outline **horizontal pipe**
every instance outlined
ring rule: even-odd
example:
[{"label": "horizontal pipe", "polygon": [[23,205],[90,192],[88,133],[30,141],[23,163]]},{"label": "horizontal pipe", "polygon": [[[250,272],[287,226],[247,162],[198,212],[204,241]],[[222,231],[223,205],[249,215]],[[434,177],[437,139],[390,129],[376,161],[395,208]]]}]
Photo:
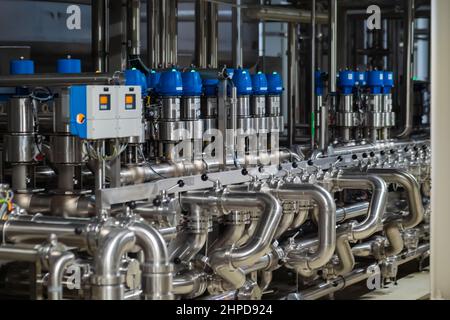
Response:
[{"label": "horizontal pipe", "polygon": [[0,260],[12,261],[35,262],[40,259],[40,252],[36,249],[26,248],[9,245],[2,245],[0,248]]},{"label": "horizontal pipe", "polygon": [[369,207],[369,202],[362,202],[343,207],[337,208],[336,213],[336,217],[337,223],[340,223],[345,221],[348,220],[354,219],[363,215],[367,215]]},{"label": "horizontal pipe", "polygon": [[[121,183],[125,185],[145,183],[166,178],[180,177],[185,176],[202,174],[207,172],[210,173],[219,171],[221,167],[220,163],[203,160],[191,162],[189,161],[184,162],[153,164],[148,164],[141,166],[129,166],[131,167],[121,169]],[[294,157],[298,157],[299,156],[290,151],[281,150],[281,151],[271,154],[270,159],[274,161],[279,160],[280,162],[287,161]],[[246,156],[246,158],[241,165],[248,164],[256,164],[260,163],[260,158],[257,156]],[[230,158],[230,162],[226,165],[231,168],[236,166],[234,159]],[[111,175],[107,171],[107,176]]]},{"label": "horizontal pipe", "polygon": [[[252,19],[262,21],[280,22],[299,23],[311,23],[311,13],[310,11],[295,9],[297,8],[282,6],[258,6],[258,8],[244,8],[243,11],[244,16],[248,19]],[[316,22],[320,24],[327,24],[329,20],[328,15],[320,13],[316,13]]]},{"label": "horizontal pipe", "polygon": [[101,85],[116,84],[124,84],[123,74],[117,73],[113,74],[95,73],[85,73],[81,74],[42,74],[18,75],[0,76],[0,87],[34,86],[67,86],[79,84],[97,84]]},{"label": "horizontal pipe", "polygon": [[88,233],[92,226],[90,223],[57,224],[55,223],[30,221],[8,220],[6,221],[0,221],[0,234],[2,239],[9,243],[22,243],[39,244],[48,240],[50,234],[55,234],[59,241],[60,241],[67,245],[74,246],[81,248],[88,248],[89,244]]},{"label": "horizontal pipe", "polygon": [[[376,274],[367,271],[380,268],[377,263],[364,268],[359,268],[354,270],[346,276],[337,277],[337,278],[330,281],[324,282],[300,292],[298,297],[302,300],[316,300],[336,292],[344,289],[369,278]],[[430,247],[429,244],[424,244],[414,251],[404,257],[399,255],[396,260],[399,266],[428,253]]]}]

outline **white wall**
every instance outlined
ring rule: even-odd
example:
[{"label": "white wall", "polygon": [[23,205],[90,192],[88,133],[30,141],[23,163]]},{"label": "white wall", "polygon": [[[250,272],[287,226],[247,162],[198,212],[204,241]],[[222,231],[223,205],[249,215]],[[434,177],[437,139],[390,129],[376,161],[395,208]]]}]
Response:
[{"label": "white wall", "polygon": [[431,293],[433,299],[450,299],[450,0],[432,0],[432,126],[432,150],[433,154],[432,169],[432,185],[431,256]]}]

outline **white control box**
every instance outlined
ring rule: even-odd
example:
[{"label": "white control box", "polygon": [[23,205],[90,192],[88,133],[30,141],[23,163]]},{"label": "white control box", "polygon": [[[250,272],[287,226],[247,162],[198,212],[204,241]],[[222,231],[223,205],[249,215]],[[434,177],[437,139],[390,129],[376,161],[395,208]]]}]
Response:
[{"label": "white control box", "polygon": [[74,86],[70,88],[71,129],[71,133],[85,139],[93,140],[115,138],[141,137],[144,131],[142,99],[141,96],[141,87],[137,86],[100,86]]}]

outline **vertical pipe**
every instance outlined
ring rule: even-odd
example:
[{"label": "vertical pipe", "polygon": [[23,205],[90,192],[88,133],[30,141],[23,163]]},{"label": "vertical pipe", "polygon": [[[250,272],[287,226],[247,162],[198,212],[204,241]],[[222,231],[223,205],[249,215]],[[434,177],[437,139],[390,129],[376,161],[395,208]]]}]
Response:
[{"label": "vertical pipe", "polygon": [[73,179],[74,175],[74,166],[72,165],[59,165],[58,168],[58,189],[61,191],[73,191],[74,187]]},{"label": "vertical pipe", "polygon": [[310,75],[311,79],[310,78],[311,88],[311,96],[310,100],[311,106],[311,119],[310,117],[311,125],[311,150],[314,150],[315,144],[315,101],[316,103],[315,94],[315,87],[316,53],[316,0],[311,0],[311,24],[310,28],[311,32],[310,34],[311,40],[311,71]]},{"label": "vertical pipe", "polygon": [[106,37],[107,34],[106,29],[107,16],[108,0],[92,0],[92,51],[94,72],[107,72],[106,49],[107,42]]},{"label": "vertical pipe", "polygon": [[404,117],[405,125],[403,131],[398,136],[398,138],[407,138],[411,134],[413,127],[413,118],[414,114],[413,109],[413,67],[414,45],[414,32],[415,24],[414,20],[415,4],[415,0],[405,0],[407,14],[405,18],[404,33],[404,68],[403,77],[404,81],[403,88],[403,99],[402,103],[404,107]]},{"label": "vertical pipe", "polygon": [[329,80],[330,78],[329,84],[331,93],[336,93],[337,64],[337,0],[330,0],[329,5],[329,24],[330,22],[329,29],[330,27],[329,34],[329,39],[330,43],[329,52],[329,69],[330,67],[329,76]]},{"label": "vertical pipe", "polygon": [[178,61],[178,55],[177,57],[178,51],[178,0],[170,0],[169,3],[170,7],[169,9],[170,39],[169,37],[170,45],[170,60],[169,60],[172,65],[177,65]]},{"label": "vertical pipe", "polygon": [[168,7],[167,4],[169,0],[161,0],[159,1],[160,5],[160,34],[160,62],[163,68],[167,67],[168,61],[168,56],[167,58],[168,50],[168,24],[167,11]]},{"label": "vertical pipe", "polygon": [[288,28],[288,79],[289,77],[288,87],[288,145],[291,149],[295,142],[295,111],[298,106],[299,97],[298,92],[298,57],[297,53],[298,43],[298,36],[297,32],[298,28],[298,25],[294,23],[289,23]]},{"label": "vertical pipe", "polygon": [[336,95],[335,97],[336,89],[337,65],[337,0],[330,0],[329,3],[329,89],[330,93],[329,98],[329,106],[325,104],[322,106],[321,115],[321,127],[320,148],[325,155],[329,144],[329,131],[328,124],[329,126],[328,114],[330,109],[334,111],[336,104]]},{"label": "vertical pipe", "polygon": [[197,67],[202,68],[207,68],[207,53],[206,32],[207,34],[205,20],[207,4],[205,0],[198,0],[195,4],[195,63]]},{"label": "vertical pipe", "polygon": [[241,0],[236,0],[235,5],[232,9],[232,56],[233,66],[236,68],[243,66],[243,59],[242,36],[242,25],[241,4]]},{"label": "vertical pipe", "polygon": [[27,165],[23,164],[17,164],[12,167],[12,184],[11,186],[14,191],[21,190],[26,190],[27,188]]},{"label": "vertical pipe", "polygon": [[447,211],[450,206],[450,199],[448,195],[450,187],[450,168],[448,161],[450,154],[450,145],[447,140],[450,135],[450,127],[448,121],[450,117],[450,109],[446,107],[450,98],[450,91],[448,85],[448,81],[450,66],[450,43],[447,38],[450,33],[450,1],[432,0],[431,19],[432,70],[431,103],[433,107],[432,118],[432,134],[431,138],[433,154],[432,161],[432,173],[433,191],[431,197],[431,261],[431,299],[450,299],[450,256],[447,251],[450,241],[450,216]]},{"label": "vertical pipe", "polygon": [[48,296],[49,300],[61,300],[63,297],[63,288],[62,284],[63,278],[64,273],[67,267],[74,261],[75,257],[72,252],[63,252],[61,253],[57,253],[57,257],[51,257],[48,288]]},{"label": "vertical pipe", "polygon": [[141,45],[140,40],[140,19],[141,7],[140,0],[128,0],[127,5],[128,10],[127,15],[127,29],[129,42],[128,43],[128,54],[131,56],[140,56],[140,49]]},{"label": "vertical pipe", "polygon": [[218,4],[209,2],[207,9],[207,53],[208,51],[207,58],[207,64],[212,68],[218,68],[218,22],[219,18],[218,11]]},{"label": "vertical pipe", "polygon": [[160,10],[159,1],[155,0],[147,0],[147,46],[148,60],[148,64],[152,69],[158,68],[160,61]]}]

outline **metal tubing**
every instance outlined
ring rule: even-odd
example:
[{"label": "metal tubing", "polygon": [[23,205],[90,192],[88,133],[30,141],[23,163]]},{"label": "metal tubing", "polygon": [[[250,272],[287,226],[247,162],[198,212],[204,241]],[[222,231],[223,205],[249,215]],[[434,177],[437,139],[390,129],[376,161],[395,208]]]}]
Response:
[{"label": "metal tubing", "polygon": [[11,186],[13,190],[18,191],[22,191],[27,189],[27,173],[28,169],[26,164],[17,164],[12,167],[12,184]]},{"label": "metal tubing", "polygon": [[26,243],[39,244],[48,239],[50,234],[55,234],[59,240],[67,245],[76,246],[82,248],[89,248],[88,230],[92,224],[90,222],[82,221],[78,223],[61,223],[37,221],[6,220],[8,221],[0,221],[0,227],[1,239],[10,243]]},{"label": "metal tubing", "polygon": [[[300,10],[296,8],[282,6],[276,7],[278,6],[260,6],[257,8],[247,8],[243,9],[243,13],[247,19],[253,19],[261,21],[281,22],[296,23],[310,23],[312,13],[305,10]],[[329,20],[328,14],[316,13],[316,19],[317,23],[322,24],[327,24]]]},{"label": "metal tubing", "polygon": [[122,255],[133,248],[136,242],[135,234],[132,231],[120,229],[111,229],[106,235],[102,237],[100,246],[95,255],[94,260],[95,273],[92,277],[92,298],[98,300],[122,300],[124,296],[124,288],[120,270]]},{"label": "metal tubing", "polygon": [[296,256],[290,261],[295,267],[298,272],[309,272],[325,265],[332,258],[336,244],[336,208],[334,200],[330,193],[325,189],[317,185],[303,184],[286,184],[273,191],[279,199],[294,201],[300,199],[315,201],[319,209],[319,228],[318,232],[319,242],[318,250],[313,254],[306,256]]},{"label": "metal tubing", "polygon": [[[170,260],[178,259],[182,261],[190,261],[204,246],[206,242],[208,234],[207,228],[201,230],[186,230],[182,232],[178,233],[177,238],[170,244],[169,248],[169,252]],[[204,213],[201,207],[195,204],[190,205],[190,219],[199,223],[201,223],[204,218]]]},{"label": "metal tubing", "polygon": [[243,67],[243,57],[242,34],[242,27],[241,0],[236,0],[235,5],[232,9],[232,56],[233,66],[236,68]]},{"label": "metal tubing", "polygon": [[290,23],[288,26],[288,63],[289,67],[288,72],[288,80],[289,78],[288,87],[288,146],[291,150],[295,142],[295,137],[296,111],[299,106],[299,98],[298,73],[299,69],[298,60],[298,25],[294,23]]},{"label": "metal tubing", "polygon": [[148,64],[151,68],[155,69],[159,67],[160,61],[161,52],[160,41],[160,11],[159,0],[147,0],[147,44]]},{"label": "metal tubing", "polygon": [[50,258],[50,265],[48,285],[47,289],[48,295],[48,300],[61,300],[63,297],[63,285],[62,287],[63,276],[66,269],[75,259],[75,255],[71,252],[52,252]]},{"label": "metal tubing", "polygon": [[368,174],[369,175],[363,175],[356,173],[345,173],[335,180],[334,179],[334,184],[337,188],[350,189],[355,189],[372,190],[372,198],[370,204],[367,218],[362,222],[353,224],[350,232],[351,239],[354,241],[361,240],[367,238],[376,232],[382,223],[382,219],[386,208],[388,190],[386,182],[381,178],[377,176]]},{"label": "metal tubing", "polygon": [[202,68],[207,68],[207,28],[205,19],[206,17],[206,12],[207,2],[204,0],[198,0],[195,4],[195,56],[196,66]]},{"label": "metal tubing", "polygon": [[336,214],[337,223],[341,223],[347,220],[353,219],[363,215],[367,215],[369,206],[369,202],[361,202],[363,203],[359,203],[340,208],[338,208],[337,207]]},{"label": "metal tubing", "polygon": [[92,56],[94,69],[93,72],[108,72],[108,41],[107,37],[109,36],[107,29],[109,28],[108,15],[109,0],[93,0],[92,3]]},{"label": "metal tubing", "polygon": [[404,0],[406,5],[405,27],[404,34],[404,59],[403,63],[404,71],[403,77],[404,81],[403,88],[403,95],[402,102],[404,106],[404,120],[405,122],[403,131],[399,133],[398,138],[408,138],[413,129],[414,106],[413,95],[413,73],[414,41],[415,21],[414,23],[415,5],[415,0]]},{"label": "metal tubing", "polygon": [[218,41],[219,35],[218,37],[219,25],[219,17],[218,4],[210,2],[208,2],[207,7],[207,17],[206,21],[207,27],[207,64],[212,68],[218,68]]},{"label": "metal tubing", "polygon": [[97,84],[101,85],[116,84],[124,84],[123,74],[117,73],[113,74],[103,73],[94,73],[72,74],[53,74],[49,73],[50,74],[15,75],[0,76],[0,86],[5,87],[39,86],[67,86],[79,84]]},{"label": "metal tubing", "polygon": [[128,42],[128,52],[129,56],[140,56],[141,51],[140,49],[141,45],[140,40],[140,32],[141,0],[128,0],[127,3],[128,10],[127,25],[127,32],[129,41]]},{"label": "metal tubing", "polygon": [[15,246],[7,245],[2,245],[0,248],[0,260],[13,261],[35,262],[39,260],[40,255],[37,249],[23,248]]},{"label": "metal tubing", "polygon": [[261,258],[267,251],[275,234],[276,229],[281,219],[282,213],[282,209],[276,198],[269,194],[263,193],[255,193],[235,192],[219,195],[212,192],[198,192],[189,194],[189,196],[182,198],[182,203],[188,204],[193,203],[203,206],[214,206],[221,210],[242,210],[242,208],[249,208],[260,211],[261,215],[254,233],[247,243],[240,247],[221,248],[211,253],[209,257],[212,269],[225,280],[235,289],[241,288],[245,282],[245,273],[242,268],[253,264]]},{"label": "metal tubing", "polygon": [[173,280],[173,291],[175,295],[186,296],[192,299],[203,295],[207,288],[207,275],[201,271],[193,270],[180,274],[176,275]]},{"label": "metal tubing", "polygon": [[345,275],[352,271],[355,265],[355,259],[349,241],[349,233],[346,226],[344,226],[337,231],[336,250],[339,259],[339,263],[333,267],[334,274],[340,276]]},{"label": "metal tubing", "polygon": [[[376,270],[379,268],[378,264],[374,264],[364,268],[359,268],[354,270],[350,273],[344,277],[338,277],[330,281],[324,282],[303,291],[299,292],[299,298],[302,300],[315,300],[331,294],[344,289],[353,285],[376,275],[376,274],[368,270]],[[420,246],[417,250],[408,255],[403,259],[403,257],[399,257],[397,260],[398,265],[401,265],[410,261],[414,259],[422,256],[429,251],[429,244],[425,244]]]},{"label": "metal tubing", "polygon": [[405,190],[407,194],[409,210],[409,215],[402,220],[402,224],[404,228],[412,228],[416,226],[421,223],[424,217],[424,210],[422,202],[422,198],[420,190],[420,186],[415,177],[409,173],[405,171],[396,169],[369,169],[368,172],[379,176],[383,178],[386,182],[391,183],[395,183],[402,186]]},{"label": "metal tubing", "polygon": [[[315,89],[315,73],[316,67],[315,69],[316,61],[316,0],[311,0],[311,16],[310,27],[311,29],[310,34],[311,40],[310,38],[311,53],[310,51],[311,58],[310,56],[311,62],[310,80],[311,90],[310,95],[311,113],[315,117],[314,113],[315,109],[316,98]],[[314,150],[315,144],[315,132],[314,123],[312,120],[311,125],[311,149]]]},{"label": "metal tubing", "polygon": [[134,223],[127,228],[133,232],[136,238],[136,245],[140,246],[144,254],[144,262],[142,266],[142,278],[143,286],[142,286],[145,298],[151,300],[168,300],[173,299],[172,286],[172,273],[173,267],[170,261],[168,252],[164,238],[158,231],[151,226],[143,223]]}]

